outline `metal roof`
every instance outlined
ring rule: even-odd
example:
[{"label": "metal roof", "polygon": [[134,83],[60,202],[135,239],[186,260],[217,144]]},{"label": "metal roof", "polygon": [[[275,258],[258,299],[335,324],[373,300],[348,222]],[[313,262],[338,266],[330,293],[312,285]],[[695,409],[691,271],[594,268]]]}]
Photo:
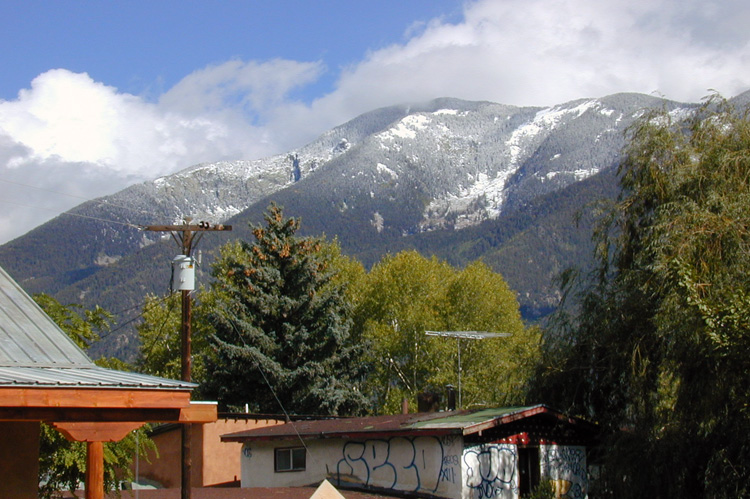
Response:
[{"label": "metal roof", "polygon": [[4,270],[0,267],[0,366],[41,366],[70,367],[93,366],[93,362],[88,357],[52,320],[34,301]]},{"label": "metal roof", "polygon": [[136,373],[113,370],[92,365],[91,367],[56,368],[42,367],[0,367],[0,387],[79,388],[161,389],[191,389],[198,385],[185,382]]},{"label": "metal roof", "polygon": [[434,435],[457,434],[468,435],[525,418],[542,414],[552,419],[565,421],[573,425],[579,421],[565,416],[544,405],[499,408],[479,410],[466,410],[432,413],[401,414],[395,415],[321,420],[315,421],[301,421],[274,426],[270,426],[222,436],[223,441],[263,440],[293,438],[334,438],[360,436],[370,437],[378,435]]},{"label": "metal roof", "polygon": [[0,387],[103,388],[101,387],[120,388],[190,390],[198,385],[184,382],[135,373],[99,368],[0,266]]}]

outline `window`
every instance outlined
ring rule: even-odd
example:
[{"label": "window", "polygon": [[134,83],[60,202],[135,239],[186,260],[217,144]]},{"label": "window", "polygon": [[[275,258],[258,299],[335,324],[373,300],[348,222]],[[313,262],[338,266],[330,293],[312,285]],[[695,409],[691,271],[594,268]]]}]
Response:
[{"label": "window", "polygon": [[518,457],[519,463],[520,482],[519,491],[521,497],[528,497],[540,483],[540,460],[538,447],[518,448],[519,453]]},{"label": "window", "polygon": [[301,447],[295,448],[279,448],[275,449],[275,472],[301,471],[306,469],[306,453],[305,448]]}]

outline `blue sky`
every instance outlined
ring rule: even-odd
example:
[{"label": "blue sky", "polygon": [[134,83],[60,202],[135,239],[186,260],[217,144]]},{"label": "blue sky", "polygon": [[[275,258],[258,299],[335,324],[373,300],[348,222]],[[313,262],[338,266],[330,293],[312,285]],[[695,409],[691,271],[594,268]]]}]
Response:
[{"label": "blue sky", "polygon": [[3,67],[14,69],[5,72],[0,84],[0,99],[12,99],[38,75],[50,69],[65,68],[74,72],[86,72],[95,80],[117,87],[120,91],[154,98],[197,69],[231,59],[260,60],[282,58],[300,61],[323,61],[331,69],[319,84],[306,89],[302,97],[308,99],[330,89],[338,67],[357,63],[368,50],[374,50],[405,39],[406,30],[436,18],[458,20],[462,12],[462,2],[458,0],[379,0],[375,2],[337,0],[219,1],[172,0],[86,1],[59,0],[49,1],[32,0],[28,1],[3,0],[0,4],[0,39],[3,47],[13,48],[0,54]]},{"label": "blue sky", "polygon": [[328,129],[376,107],[448,96],[507,104],[549,106],[584,97],[599,97],[618,92],[656,93],[675,100],[697,102],[713,88],[728,97],[750,89],[750,1],[736,0],[495,0],[263,1],[146,1],[0,0],[0,67],[0,244],[83,201],[205,161],[252,159],[285,152],[304,144]]}]

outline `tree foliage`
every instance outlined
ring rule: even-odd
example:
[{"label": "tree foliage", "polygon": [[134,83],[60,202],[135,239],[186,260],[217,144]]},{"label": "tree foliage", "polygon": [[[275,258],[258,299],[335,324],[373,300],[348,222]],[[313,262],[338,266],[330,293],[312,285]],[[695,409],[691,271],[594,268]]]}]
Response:
[{"label": "tree foliage", "polygon": [[[61,491],[66,490],[73,494],[85,480],[86,462],[86,444],[82,442],[71,442],[51,427],[42,422],[41,427],[39,460],[40,474],[40,497],[48,498],[59,497]],[[99,340],[102,333],[108,331],[110,327],[111,314],[98,306],[91,310],[86,310],[78,304],[64,305],[45,293],[33,296],[40,306],[65,333],[80,347],[85,349],[94,342]],[[148,450],[155,450],[155,445],[146,435],[145,430],[141,428],[131,433],[121,441],[104,443],[104,485],[106,490],[116,490],[120,481],[132,479],[130,467],[136,453],[144,457]],[[102,367],[123,369],[124,364],[113,359],[100,359],[95,362]]]},{"label": "tree foliage", "polygon": [[524,399],[524,382],[538,350],[538,332],[523,327],[515,297],[499,274],[493,272],[484,264],[476,262],[463,270],[459,270],[435,258],[426,258],[413,251],[406,251],[385,258],[373,267],[367,276],[356,310],[355,321],[358,332],[368,343],[367,361],[374,367],[367,384],[367,392],[373,399],[373,407],[380,412],[397,412],[404,397],[414,403],[418,394],[425,391],[443,391],[447,384],[457,385],[458,353],[457,339],[427,336],[426,331],[462,331],[473,330],[511,333],[512,337],[480,340],[461,340],[462,397],[464,406],[517,403]]},{"label": "tree foliage", "polygon": [[57,325],[82,349],[86,349],[93,343],[100,340],[100,333],[109,330],[112,317],[110,313],[98,306],[90,310],[84,309],[81,305],[75,304],[64,305],[48,294],[41,293],[33,295],[34,300]]},{"label": "tree foliage", "polygon": [[[74,494],[85,481],[87,451],[85,442],[74,442],[68,440],[52,427],[42,423],[40,443],[40,483],[39,496],[45,498],[53,498],[62,497],[61,492],[66,491]],[[107,492],[117,490],[121,481],[134,479],[131,468],[136,452],[142,457],[146,456],[149,450],[155,451],[155,444],[148,437],[145,429],[141,428],[131,433],[119,442],[105,442],[104,447],[104,487]]]},{"label": "tree foliage", "polygon": [[300,223],[299,219],[285,218],[280,207],[273,204],[265,214],[266,226],[251,226],[255,242],[236,242],[225,245],[212,271],[215,278],[208,318],[214,330],[211,340],[211,352],[207,360],[206,390],[217,397],[222,407],[242,408],[246,404],[256,412],[278,412],[282,409],[296,414],[353,414],[361,412],[365,398],[358,389],[363,372],[359,361],[362,345],[351,334],[350,306],[345,297],[345,282],[336,278],[332,263],[339,252],[321,238],[303,238],[296,235]]},{"label": "tree foliage", "polygon": [[[164,297],[151,295],[146,296],[142,314],[143,321],[136,326],[140,341],[140,353],[136,365],[139,371],[152,375],[174,379],[181,379],[182,347],[181,340],[182,314],[180,293],[173,293]],[[192,358],[191,381],[200,384],[205,378],[204,356],[208,346],[208,338],[212,331],[207,319],[207,303],[210,303],[210,296],[205,291],[201,290],[192,295],[191,346]],[[193,392],[194,397],[200,395]]]},{"label": "tree foliage", "polygon": [[620,171],[622,194],[598,236],[600,264],[595,282],[582,290],[578,316],[571,322],[560,316],[547,337],[547,370],[542,378],[548,395],[601,423],[613,435],[608,441],[608,487],[619,497],[638,497],[647,489],[651,497],[738,497],[750,494],[750,411],[750,385],[746,382],[750,348],[750,154],[750,121],[746,110],[737,110],[719,97],[710,98],[685,121],[665,111],[648,112],[630,131],[630,141]]}]

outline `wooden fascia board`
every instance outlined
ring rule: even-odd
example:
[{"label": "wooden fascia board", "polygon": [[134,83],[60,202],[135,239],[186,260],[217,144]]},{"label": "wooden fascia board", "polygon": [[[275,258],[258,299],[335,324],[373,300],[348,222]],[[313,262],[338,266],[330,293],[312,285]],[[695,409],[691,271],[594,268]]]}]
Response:
[{"label": "wooden fascia board", "polygon": [[207,423],[216,422],[218,419],[218,407],[217,403],[211,402],[192,402],[187,408],[183,408],[180,410],[179,423]]},{"label": "wooden fascia board", "polygon": [[108,408],[44,407],[0,407],[0,420],[7,421],[35,421],[58,422],[143,422],[200,423],[213,422],[217,420],[217,405],[213,403],[191,403],[188,407],[176,408]]},{"label": "wooden fascia board", "polygon": [[190,392],[186,390],[165,390],[94,388],[49,388],[15,387],[13,388],[0,388],[0,408],[42,408],[46,407],[59,408],[140,408],[177,409],[190,406]]}]

